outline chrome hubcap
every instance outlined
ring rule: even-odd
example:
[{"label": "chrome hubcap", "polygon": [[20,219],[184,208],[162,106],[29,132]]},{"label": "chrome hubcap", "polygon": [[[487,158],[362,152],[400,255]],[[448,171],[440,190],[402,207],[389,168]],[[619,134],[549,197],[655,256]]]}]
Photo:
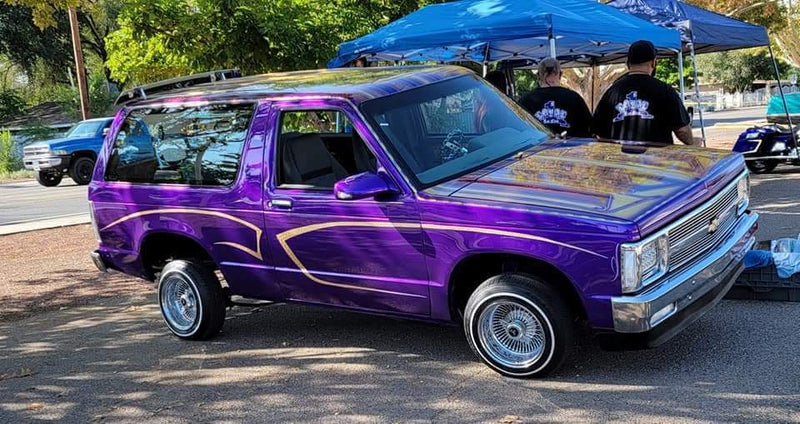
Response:
[{"label": "chrome hubcap", "polygon": [[492,360],[511,368],[527,368],[540,359],[544,352],[545,344],[545,333],[542,324],[530,310],[517,303],[506,301],[494,301],[480,313],[478,324],[478,335],[482,345]]},{"label": "chrome hubcap", "polygon": [[161,297],[162,311],[165,318],[172,327],[179,331],[187,331],[194,325],[198,315],[198,311],[197,296],[191,285],[183,277],[176,275],[170,275],[162,284],[164,285],[161,292]]}]

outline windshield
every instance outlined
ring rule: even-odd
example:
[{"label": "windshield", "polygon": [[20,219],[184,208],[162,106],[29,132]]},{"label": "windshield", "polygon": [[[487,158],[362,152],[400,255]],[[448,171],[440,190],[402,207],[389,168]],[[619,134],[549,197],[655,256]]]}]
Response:
[{"label": "windshield", "polygon": [[67,138],[92,137],[96,135],[101,127],[105,125],[106,121],[84,121],[76,125],[69,130],[66,135]]},{"label": "windshield", "polygon": [[551,136],[548,130],[510,99],[500,94],[477,76],[469,75],[421,87],[393,95],[368,101],[362,105],[362,109],[372,125],[407,172],[422,189],[457,177],[544,141]]}]

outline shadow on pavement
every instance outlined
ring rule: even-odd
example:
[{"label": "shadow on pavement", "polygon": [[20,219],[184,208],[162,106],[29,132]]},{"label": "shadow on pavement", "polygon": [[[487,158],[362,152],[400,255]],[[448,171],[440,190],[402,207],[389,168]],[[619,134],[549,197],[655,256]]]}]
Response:
[{"label": "shadow on pavement", "polygon": [[459,329],[316,308],[283,305],[255,308],[233,308],[220,337],[206,342],[185,342],[168,335],[158,312],[153,294],[43,314],[18,322],[0,324],[0,373],[33,375],[0,381],[0,423],[33,420],[136,422],[145,420],[169,422],[208,421],[243,422],[497,422],[510,415],[513,422],[605,422],[611,420],[665,422],[693,420],[786,422],[798,418],[800,378],[796,362],[800,308],[789,303],[723,302],[686,332],[658,350],[631,352],[604,352],[584,338],[574,359],[558,375],[542,380],[516,380],[499,377],[474,359]]}]

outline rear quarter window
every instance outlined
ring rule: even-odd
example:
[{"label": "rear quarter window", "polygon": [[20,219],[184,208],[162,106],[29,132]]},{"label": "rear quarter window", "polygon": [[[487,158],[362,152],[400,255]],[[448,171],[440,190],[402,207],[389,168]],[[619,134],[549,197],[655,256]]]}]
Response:
[{"label": "rear quarter window", "polygon": [[127,116],[114,140],[114,146],[109,159],[105,177],[106,181],[116,181],[138,183],[174,184],[210,186],[225,186],[233,183],[237,175],[247,133],[254,110],[254,105],[224,105],[217,104],[189,107],[160,107],[135,109]]}]

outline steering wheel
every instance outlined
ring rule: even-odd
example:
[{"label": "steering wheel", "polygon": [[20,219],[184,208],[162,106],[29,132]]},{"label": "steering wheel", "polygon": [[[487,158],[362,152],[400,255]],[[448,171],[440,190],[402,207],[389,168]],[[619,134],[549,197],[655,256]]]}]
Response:
[{"label": "steering wheel", "polygon": [[441,152],[441,161],[446,162],[461,157],[470,152],[464,144],[464,133],[459,129],[452,129],[447,135],[442,143]]}]

